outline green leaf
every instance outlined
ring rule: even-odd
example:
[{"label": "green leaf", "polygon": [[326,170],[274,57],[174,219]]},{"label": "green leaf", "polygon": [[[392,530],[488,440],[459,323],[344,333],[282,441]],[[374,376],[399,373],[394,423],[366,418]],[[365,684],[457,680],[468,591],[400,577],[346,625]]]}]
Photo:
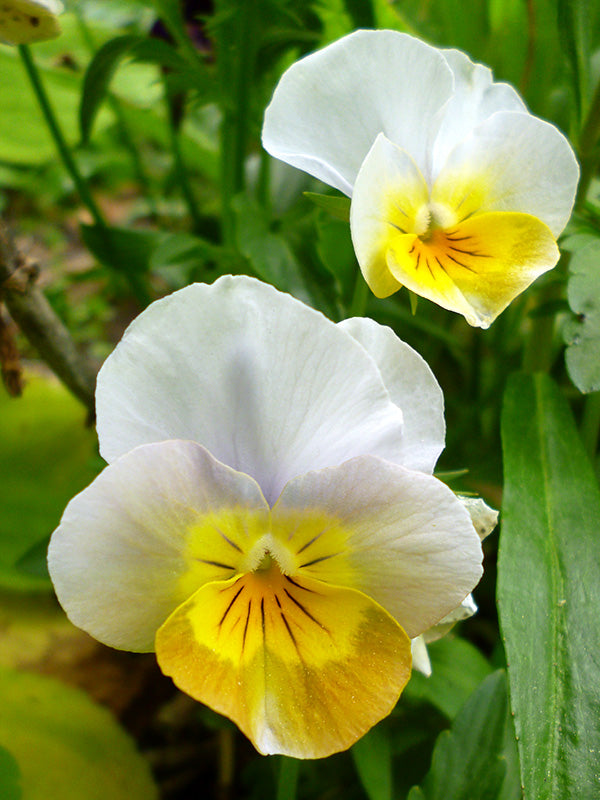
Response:
[{"label": "green leaf", "polygon": [[591,10],[589,0],[558,0],[558,29],[561,45],[569,61],[573,77],[574,90],[577,103],[580,121],[584,119],[587,110],[589,89],[590,48],[589,41]]},{"label": "green leaf", "polygon": [[323,209],[332,215],[332,216],[345,222],[349,222],[350,204],[350,198],[345,196],[329,195],[306,191],[302,194],[318,207]]},{"label": "green leaf", "polygon": [[453,719],[471,694],[491,672],[492,668],[478,649],[465,640],[458,637],[447,636],[427,646],[432,668],[432,675],[427,677],[415,671],[404,692],[405,697],[416,700],[423,699],[430,702],[446,715],[449,719]]},{"label": "green leaf", "polygon": [[355,765],[363,787],[370,800],[392,800],[392,761],[391,744],[387,729],[384,725],[378,725],[373,728],[354,745],[351,750]]},{"label": "green leaf", "polygon": [[156,800],[158,794],[147,763],[139,756],[131,739],[120,727],[108,711],[96,705],[82,692],[42,676],[0,668],[0,744],[9,747],[21,771],[23,795],[26,800],[47,800],[51,798],[72,800]]},{"label": "green leaf", "polygon": [[172,70],[187,70],[188,64],[169,43],[162,40],[133,35],[126,35],[112,39],[104,44],[96,53],[89,65],[84,78],[79,113],[79,120],[81,136],[83,143],[88,140],[99,109],[108,92],[110,82],[119,65],[128,57],[136,61],[168,66]]},{"label": "green leaf", "polygon": [[0,796],[4,800],[21,800],[22,796],[20,785],[20,771],[16,761],[9,751],[0,746]]},{"label": "green leaf", "polygon": [[421,787],[414,787],[409,794],[408,800],[502,800],[515,796],[514,792],[508,794],[504,781],[506,770],[506,760],[504,752],[505,732],[510,720],[505,673],[498,671],[486,678],[460,711],[449,731],[445,731],[438,737],[433,754],[431,767]]},{"label": "green leaf", "polygon": [[568,301],[574,316],[568,319],[563,326],[563,337],[567,346],[565,355],[567,368],[572,381],[582,393],[588,393],[600,390],[600,241],[595,240],[573,254],[570,264],[570,275],[568,285]]},{"label": "green leaf", "polygon": [[271,231],[263,209],[245,194],[239,194],[234,198],[233,207],[236,217],[236,228],[237,244],[240,251],[248,260],[253,270],[258,277],[282,290],[294,294],[302,299],[308,299],[308,294],[298,262],[284,237]]},{"label": "green leaf", "polygon": [[156,248],[163,244],[169,234],[165,232],[146,230],[137,230],[122,228],[82,224],[80,228],[83,239],[86,245],[99,262],[116,271],[131,275],[141,275],[148,271],[151,258]]},{"label": "green leaf", "polygon": [[519,744],[522,780],[526,797],[538,800],[597,797],[600,780],[600,690],[598,680],[598,609],[600,602],[600,493],[588,458],[584,450],[567,403],[548,376],[517,374],[510,379],[504,400],[502,431],[505,471],[505,486],[499,554],[498,602],[508,664],[511,701]]},{"label": "green leaf", "polygon": [[12,399],[0,392],[0,587],[23,590],[50,589],[50,582],[44,572],[37,572],[32,563],[35,556],[36,545],[43,550],[52,531],[58,524],[66,503],[92,480],[97,472],[96,437],[93,429],[86,426],[86,411],[56,379],[43,377],[34,373],[27,373],[25,392],[20,399]]}]

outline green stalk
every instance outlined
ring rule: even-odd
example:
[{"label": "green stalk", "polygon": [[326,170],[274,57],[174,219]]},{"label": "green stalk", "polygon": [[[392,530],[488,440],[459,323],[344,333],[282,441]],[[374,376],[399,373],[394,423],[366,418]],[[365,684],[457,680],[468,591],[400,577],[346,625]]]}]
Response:
[{"label": "green stalk", "polygon": [[598,162],[598,155],[596,151],[596,146],[600,138],[600,81],[598,81],[589,109],[586,119],[582,127],[578,148],[581,165],[581,174],[576,205],[581,206],[585,201],[590,183],[594,176]]},{"label": "green stalk", "polygon": [[295,800],[300,762],[298,759],[282,756],[278,759],[280,760],[277,788],[276,800]]},{"label": "green stalk", "polygon": [[201,228],[201,216],[197,206],[196,200],[188,178],[188,173],[186,169],[181,150],[178,126],[171,100],[168,95],[168,89],[165,78],[165,100],[167,107],[168,125],[169,129],[171,149],[173,154],[176,179],[182,193],[192,221],[194,230],[197,231]]},{"label": "green stalk", "polygon": [[250,100],[253,84],[258,33],[256,29],[256,0],[243,0],[239,5],[237,12],[231,16],[230,24],[223,23],[218,32],[218,59],[221,89],[224,97],[221,133],[221,183],[222,205],[222,231],[224,243],[235,248],[235,218],[232,199],[245,188],[244,172],[249,122]]},{"label": "green stalk", "polygon": [[368,300],[369,290],[368,286],[363,277],[362,273],[358,270],[352,299],[349,311],[349,317],[359,317],[365,315]]},{"label": "green stalk", "polygon": [[80,172],[62,133],[55,114],[50,103],[28,45],[19,45],[18,49],[33,89],[57,149],[65,167],[69,172],[82,201],[90,212],[96,225],[103,228],[107,227],[106,223],[93,198],[85,181]]},{"label": "green stalk", "polygon": [[580,433],[584,446],[593,462],[598,448],[598,443],[600,431],[600,391],[586,395],[581,426]]},{"label": "green stalk", "polygon": [[[158,216],[158,209],[156,196],[153,190],[152,183],[145,170],[135,142],[130,133],[122,106],[116,95],[108,90],[107,99],[115,116],[121,141],[130,156],[134,173],[148,200],[151,214],[154,218]],[[77,25],[92,57],[98,48],[91,31],[80,11],[76,10]]]},{"label": "green stalk", "polygon": [[[19,45],[18,49],[35,94],[59,154],[65,167],[70,174],[81,199],[90,212],[96,226],[109,232],[109,227],[91,195],[87,183],[81,174],[69,147],[66,142],[34,61],[28,45]],[[150,301],[149,295],[140,277],[129,273],[124,273],[134,295],[143,306],[147,305]]]}]

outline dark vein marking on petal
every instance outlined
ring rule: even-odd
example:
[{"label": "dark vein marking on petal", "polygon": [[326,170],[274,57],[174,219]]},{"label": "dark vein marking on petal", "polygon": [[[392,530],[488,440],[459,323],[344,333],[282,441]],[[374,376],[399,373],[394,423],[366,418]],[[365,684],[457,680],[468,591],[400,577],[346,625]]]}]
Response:
[{"label": "dark vein marking on petal", "polygon": [[263,637],[263,640],[266,641],[266,633],[265,618],[264,601],[264,597],[262,597],[261,600],[261,621]]},{"label": "dark vein marking on petal", "polygon": [[330,559],[340,555],[340,551],[332,554],[320,557],[300,565],[299,569],[312,566],[316,564]]},{"label": "dark vein marking on petal", "polygon": [[244,552],[240,546],[239,546],[233,541],[222,531],[218,528],[216,528],[216,529],[223,539],[231,546],[236,550],[241,553],[243,553]]},{"label": "dark vein marking on petal", "polygon": [[235,570],[235,567],[230,565],[224,564],[220,562],[199,558],[194,559],[201,563],[202,563],[220,568],[230,570]]},{"label": "dark vein marking on petal", "polygon": [[405,234],[408,232],[402,228],[398,225],[390,221],[388,221],[388,224],[398,231],[403,234]]},{"label": "dark vein marking on petal", "polygon": [[245,585],[242,585],[238,590],[230,602],[225,611],[219,623],[217,624],[220,629],[233,605],[243,590]]},{"label": "dark vein marking on petal", "polygon": [[324,529],[317,534],[300,548],[297,552],[296,554],[298,555],[301,553],[314,543],[324,534],[326,529]]},{"label": "dark vein marking on petal", "polygon": [[295,636],[282,610],[280,614],[289,635],[295,647],[297,653],[301,661],[303,660],[301,655],[299,646]]},{"label": "dark vein marking on petal", "polygon": [[252,598],[250,598],[248,604],[247,614],[244,629],[242,643],[242,647],[241,652],[243,653],[244,651],[246,640],[249,623],[251,612],[252,602]]},{"label": "dark vein marking on petal", "polygon": [[284,590],[287,595],[298,608],[310,619],[321,628],[328,633],[330,633],[329,629],[320,622],[305,608],[303,604],[294,597],[288,590],[284,588]]},{"label": "dark vein marking on petal", "polygon": [[477,272],[476,270],[468,266],[455,258],[450,254],[446,253],[446,257],[454,262],[458,265],[462,267],[471,272],[476,274]]}]

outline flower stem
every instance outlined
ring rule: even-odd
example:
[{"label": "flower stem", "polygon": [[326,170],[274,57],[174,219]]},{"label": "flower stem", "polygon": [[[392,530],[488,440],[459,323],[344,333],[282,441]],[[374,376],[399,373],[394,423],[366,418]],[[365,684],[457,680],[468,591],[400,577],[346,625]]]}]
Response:
[{"label": "flower stem", "polygon": [[279,771],[277,789],[276,800],[295,800],[300,762],[298,759],[282,756],[279,758]]},{"label": "flower stem", "polygon": [[585,200],[591,182],[594,176],[598,160],[596,145],[600,137],[600,80],[599,80],[592,99],[586,119],[583,125],[579,139],[578,153],[581,164],[581,172],[576,205],[581,206]]},{"label": "flower stem", "polygon": [[585,402],[581,424],[580,433],[585,448],[593,461],[597,452],[600,430],[600,391],[589,394],[585,399]]},{"label": "flower stem", "polygon": [[169,97],[167,84],[165,79],[165,98],[167,106],[167,111],[171,150],[173,155],[176,180],[180,188],[191,218],[193,227],[195,231],[199,231],[201,224],[201,218],[193,191],[188,176],[181,149],[178,114],[173,104],[177,102]]},{"label": "flower stem", "polygon": [[96,225],[103,228],[107,227],[104,219],[91,195],[87,184],[81,174],[66,142],[45,90],[38,70],[33,59],[30,49],[27,45],[19,45],[18,49],[33,89],[57,149],[65,167],[69,172],[82,201],[88,209]]},{"label": "flower stem", "polygon": [[255,0],[247,0],[239,3],[235,13],[231,15],[230,20],[219,28],[217,39],[217,60],[223,100],[222,104],[223,116],[221,128],[221,184],[222,206],[222,233],[224,243],[235,247],[235,216],[232,203],[234,196],[244,189],[244,170],[257,44],[257,17]]},{"label": "flower stem", "polygon": [[357,317],[365,315],[368,298],[368,286],[360,271],[358,271],[349,312],[349,317]]}]

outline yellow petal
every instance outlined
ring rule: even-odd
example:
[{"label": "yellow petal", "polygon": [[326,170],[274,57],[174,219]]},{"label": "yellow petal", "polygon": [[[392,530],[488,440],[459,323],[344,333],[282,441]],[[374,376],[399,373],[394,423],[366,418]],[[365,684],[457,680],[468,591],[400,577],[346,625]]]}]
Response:
[{"label": "yellow petal", "polygon": [[410,639],[389,614],[359,591],[334,587],[311,579],[286,577],[273,563],[269,568],[226,581],[206,584],[171,615],[157,633],[156,649],[159,666],[183,691],[233,720],[263,754],[278,753],[300,758],[320,758],[349,747],[393,708],[410,675],[411,660]]},{"label": "yellow petal", "polygon": [[476,215],[446,230],[438,229],[433,231],[425,241],[414,235],[390,236],[388,240],[387,263],[394,278],[411,290],[450,310],[463,314],[471,325],[488,327],[507,305],[542,273],[552,268],[559,258],[559,252],[550,229],[541,221],[527,214],[512,212],[492,212]]}]

